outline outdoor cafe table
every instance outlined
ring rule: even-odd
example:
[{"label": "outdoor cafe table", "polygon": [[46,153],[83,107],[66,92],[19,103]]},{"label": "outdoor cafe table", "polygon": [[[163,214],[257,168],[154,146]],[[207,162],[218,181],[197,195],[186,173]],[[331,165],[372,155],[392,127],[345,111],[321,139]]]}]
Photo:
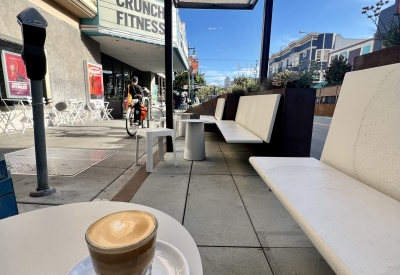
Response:
[{"label": "outdoor cafe table", "polygon": [[193,239],[186,229],[175,219],[164,213],[152,208],[137,204],[118,202],[103,202],[85,202],[51,207],[26,213],[0,220],[0,275],[20,275],[24,274],[35,275],[47,275],[65,274],[80,261],[89,254],[85,240],[85,233],[90,224],[102,217],[115,212],[126,210],[142,210],[152,213],[157,219],[159,224],[157,238],[171,244],[181,251],[188,263],[191,275],[203,275],[201,260],[198,249]]}]

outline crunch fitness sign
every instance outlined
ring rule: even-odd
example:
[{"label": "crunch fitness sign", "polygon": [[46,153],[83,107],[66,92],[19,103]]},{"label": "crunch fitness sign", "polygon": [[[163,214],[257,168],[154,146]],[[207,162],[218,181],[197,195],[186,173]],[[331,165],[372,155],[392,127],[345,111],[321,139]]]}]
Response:
[{"label": "crunch fitness sign", "polygon": [[102,26],[134,33],[152,37],[159,39],[164,39],[164,33],[165,29],[164,20],[164,7],[163,2],[155,0],[99,0],[99,7],[100,25]]}]

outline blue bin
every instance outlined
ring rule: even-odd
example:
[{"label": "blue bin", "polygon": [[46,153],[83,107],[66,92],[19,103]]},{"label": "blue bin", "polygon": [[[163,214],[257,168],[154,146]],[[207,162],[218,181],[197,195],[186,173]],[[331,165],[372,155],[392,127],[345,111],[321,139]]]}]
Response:
[{"label": "blue bin", "polygon": [[10,172],[7,169],[5,160],[3,155],[0,155],[0,220],[18,214],[18,210],[17,206],[15,193],[14,191],[13,184]]}]

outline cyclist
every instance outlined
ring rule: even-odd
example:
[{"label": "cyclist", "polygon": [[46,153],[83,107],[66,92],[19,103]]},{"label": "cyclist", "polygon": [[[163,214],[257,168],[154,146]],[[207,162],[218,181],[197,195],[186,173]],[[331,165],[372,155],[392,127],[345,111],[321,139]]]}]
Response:
[{"label": "cyclist", "polygon": [[134,123],[139,123],[140,125],[140,108],[139,104],[142,97],[143,92],[143,88],[142,87],[138,85],[138,77],[134,76],[132,77],[131,83],[128,87],[128,93],[130,93],[132,97],[132,101],[133,109],[135,110],[134,115]]}]

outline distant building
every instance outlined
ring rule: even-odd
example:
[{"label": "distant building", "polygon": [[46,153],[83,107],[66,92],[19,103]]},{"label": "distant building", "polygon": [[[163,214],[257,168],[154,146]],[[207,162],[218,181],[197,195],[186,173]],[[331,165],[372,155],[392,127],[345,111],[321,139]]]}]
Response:
[{"label": "distant building", "polygon": [[230,82],[231,86],[235,85],[234,84],[234,81],[233,80]]},{"label": "distant building", "polygon": [[374,39],[372,38],[363,41],[338,50],[333,51],[329,54],[328,63],[328,67],[329,67],[331,63],[333,58],[338,58],[339,56],[343,56],[347,59],[349,64],[354,65],[354,61],[355,57],[362,55],[367,54],[372,52],[374,48]]},{"label": "distant building", "polygon": [[[381,11],[379,18],[378,27],[379,31],[380,29],[383,34],[385,31],[385,26],[383,25],[388,25],[388,21],[389,22],[394,19],[394,15],[400,18],[400,0],[396,0],[395,4]],[[377,31],[374,37],[375,41],[374,42],[374,51],[376,51],[382,49],[383,45],[382,46],[381,36],[378,30]]]},{"label": "distant building", "polygon": [[364,41],[366,39],[345,39],[340,34],[332,33],[309,33],[309,34],[296,41],[291,42],[288,46],[284,48],[280,51],[271,55],[269,61],[269,66],[268,77],[271,77],[275,74],[284,70],[299,71],[301,63],[305,65],[312,61],[317,61],[321,62],[322,70],[326,70],[329,59],[329,55],[332,51],[341,49]]},{"label": "distant building", "polygon": [[229,77],[226,77],[224,81],[224,87],[230,87],[231,86],[231,82]]}]

